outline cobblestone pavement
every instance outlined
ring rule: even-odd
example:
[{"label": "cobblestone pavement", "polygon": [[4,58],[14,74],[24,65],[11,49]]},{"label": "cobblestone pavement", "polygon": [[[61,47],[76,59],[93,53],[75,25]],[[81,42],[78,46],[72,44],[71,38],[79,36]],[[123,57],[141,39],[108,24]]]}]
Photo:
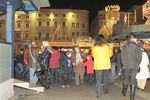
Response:
[{"label": "cobblestone pavement", "polygon": [[[43,93],[36,93],[29,90],[27,90],[20,88],[15,87],[15,96],[10,99],[11,100],[97,100],[95,90],[96,90],[95,86],[95,82],[92,86],[86,85],[78,86],[78,87],[74,85],[74,81],[72,81],[72,83],[70,87],[68,88],[63,88],[62,89],[61,84],[56,85],[52,85],[50,89],[48,89]],[[107,95],[103,95],[101,100],[130,100],[129,97],[129,87],[128,89],[127,96],[125,97],[123,97],[121,93],[122,83],[123,80],[121,79],[116,79],[116,80],[115,84],[109,84],[109,93]],[[142,92],[136,91],[136,93],[135,100],[150,100],[150,83],[148,80],[147,86],[144,92],[140,91]]]}]

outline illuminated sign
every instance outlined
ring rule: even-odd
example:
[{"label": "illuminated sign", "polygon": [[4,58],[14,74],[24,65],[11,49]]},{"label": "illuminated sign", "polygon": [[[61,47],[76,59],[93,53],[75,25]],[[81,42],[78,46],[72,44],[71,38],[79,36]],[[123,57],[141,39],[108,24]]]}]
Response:
[{"label": "illuminated sign", "polygon": [[120,6],[118,5],[109,5],[105,7],[105,11],[107,12],[114,11],[120,11]]}]

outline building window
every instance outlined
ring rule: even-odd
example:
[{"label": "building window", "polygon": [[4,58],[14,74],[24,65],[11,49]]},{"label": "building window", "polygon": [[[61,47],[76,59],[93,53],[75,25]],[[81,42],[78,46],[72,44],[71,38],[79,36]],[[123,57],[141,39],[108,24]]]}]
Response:
[{"label": "building window", "polygon": [[49,22],[46,22],[46,26],[49,27]]},{"label": "building window", "polygon": [[41,38],[42,35],[40,31],[38,34],[38,39],[42,39]]},{"label": "building window", "polygon": [[72,15],[72,18],[75,18],[75,15]]},{"label": "building window", "polygon": [[82,24],[82,28],[85,28],[85,24]]},{"label": "building window", "polygon": [[20,33],[17,33],[16,36],[18,38],[20,38]]},{"label": "building window", "polygon": [[66,17],[66,14],[62,14],[62,17]]},{"label": "building window", "polygon": [[46,38],[49,38],[49,33],[46,33]]},{"label": "building window", "polygon": [[75,37],[75,32],[72,32],[72,37]]},{"label": "building window", "polygon": [[76,32],[76,34],[78,37],[80,33],[78,32]]},{"label": "building window", "polygon": [[54,17],[58,17],[58,14],[54,14]]},{"label": "building window", "polygon": [[72,28],[75,28],[75,23],[72,23]]},{"label": "building window", "polygon": [[18,16],[18,19],[21,19],[21,16]]},{"label": "building window", "polygon": [[42,22],[40,20],[38,24],[40,24],[37,26],[41,27],[42,26]]},{"label": "building window", "polygon": [[26,28],[29,28],[29,23],[26,23]]},{"label": "building window", "polygon": [[79,28],[79,23],[76,23],[76,28]]},{"label": "building window", "polygon": [[0,23],[0,29],[1,27],[1,21]]},{"label": "building window", "polygon": [[62,26],[65,27],[66,23],[64,22],[62,22]]},{"label": "building window", "polygon": [[42,14],[37,15],[40,17],[42,17]]},{"label": "building window", "polygon": [[76,15],[76,18],[79,18],[79,15]]},{"label": "building window", "polygon": [[20,28],[21,26],[21,24],[19,23],[17,23],[17,28]]},{"label": "building window", "polygon": [[29,34],[27,32],[25,36],[26,38],[27,40],[29,38]]},{"label": "building window", "polygon": [[46,14],[46,17],[49,17],[49,14]]},{"label": "building window", "polygon": [[54,26],[57,27],[57,22],[54,22]]},{"label": "building window", "polygon": [[26,16],[26,19],[29,19],[29,16]]}]

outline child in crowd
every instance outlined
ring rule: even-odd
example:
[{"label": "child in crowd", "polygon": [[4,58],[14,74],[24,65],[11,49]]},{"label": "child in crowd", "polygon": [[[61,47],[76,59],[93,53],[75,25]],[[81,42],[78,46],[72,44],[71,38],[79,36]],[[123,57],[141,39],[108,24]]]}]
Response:
[{"label": "child in crowd", "polygon": [[66,56],[62,64],[63,66],[64,71],[63,72],[63,83],[62,88],[66,87],[64,86],[70,87],[70,85],[72,70],[73,66],[71,58],[71,53],[72,52],[68,51],[66,52]]},{"label": "child in crowd", "polygon": [[85,58],[87,58],[87,60],[84,64],[83,60],[82,63],[84,66],[87,66],[87,71],[86,80],[91,86],[92,84],[92,83],[94,76],[94,60],[93,62],[92,57],[93,56],[89,55]]}]

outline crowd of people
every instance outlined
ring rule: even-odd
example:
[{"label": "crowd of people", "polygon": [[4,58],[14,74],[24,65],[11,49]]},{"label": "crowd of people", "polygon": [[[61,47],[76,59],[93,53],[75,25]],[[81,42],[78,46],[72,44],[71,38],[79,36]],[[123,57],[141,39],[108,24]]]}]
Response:
[{"label": "crowd of people", "polygon": [[66,52],[64,49],[57,50],[59,49],[55,47],[44,47],[41,54],[39,54],[39,50],[36,46],[35,42],[32,42],[26,50],[21,49],[19,53],[16,58],[17,59],[16,64],[17,67],[15,68],[16,73],[20,73],[23,77],[28,77],[31,84],[35,84],[39,81],[39,77],[36,73],[39,67],[40,68],[42,64],[47,70],[50,76],[48,79],[51,85],[52,84],[58,84],[62,79],[62,88],[69,87],[70,87],[70,83],[73,76],[74,78],[76,87],[77,86],[82,85],[87,83],[91,86],[95,79],[96,81],[96,90],[97,98],[100,99],[102,98],[102,94],[108,94],[109,92],[108,85],[109,81],[109,79],[112,84],[114,84],[117,77],[122,75],[122,76],[124,80],[122,90],[122,95],[126,97],[127,87],[128,89],[128,84],[130,81],[130,100],[134,100],[135,92],[137,86],[139,90],[144,90],[146,83],[146,79],[150,78],[149,67],[148,69],[149,63],[149,53],[146,49],[143,43],[143,42],[138,43],[136,38],[133,34],[131,37],[127,37],[127,43],[122,49],[110,47],[108,43],[106,41],[103,35],[98,35],[96,39],[95,38],[95,43],[93,47],[91,49],[88,54],[86,54],[80,50],[79,46],[75,46],[72,51],[67,50]]}]

